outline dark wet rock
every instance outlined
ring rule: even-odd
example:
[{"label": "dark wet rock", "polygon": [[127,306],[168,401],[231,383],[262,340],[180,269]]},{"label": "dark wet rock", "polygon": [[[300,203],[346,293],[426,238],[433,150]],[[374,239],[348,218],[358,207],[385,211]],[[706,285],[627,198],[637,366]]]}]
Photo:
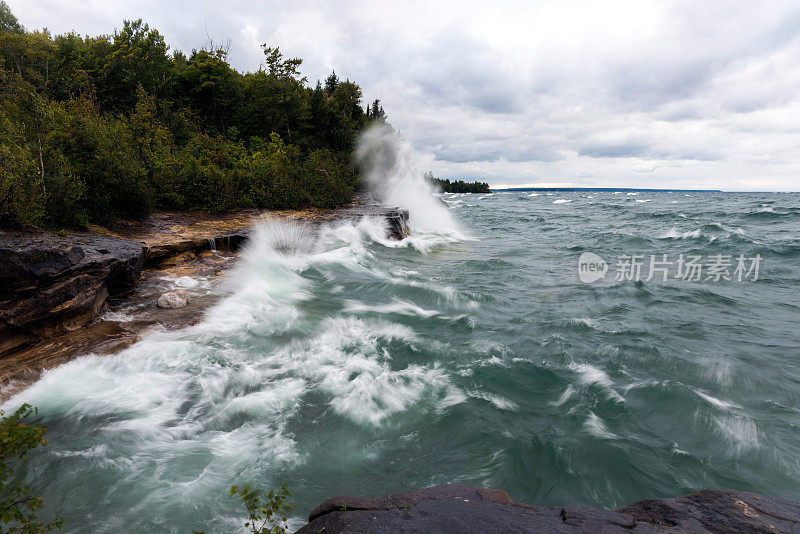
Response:
[{"label": "dark wet rock", "polygon": [[397,240],[401,240],[411,235],[411,230],[408,223],[409,215],[409,211],[398,207],[393,207],[380,204],[372,195],[366,192],[362,192],[356,196],[354,205],[348,208],[335,210],[333,219],[348,220],[356,220],[366,217],[382,219],[386,221],[387,238]]},{"label": "dark wet rock", "polygon": [[76,328],[93,319],[108,297],[130,293],[135,288],[143,263],[145,246],[135,241],[90,234],[78,234],[63,238],[47,233],[31,234],[20,232],[0,232],[0,355],[15,347]]},{"label": "dark wet rock", "polygon": [[602,510],[583,506],[534,506],[515,502],[503,491],[456,485],[446,485],[376,498],[336,497],[325,501],[310,514],[308,524],[299,530],[298,534],[354,532],[365,533],[532,533],[567,533],[580,532],[695,533],[746,532],[753,533],[800,533],[800,505],[782,499],[733,490],[703,490],[680,498],[644,500],[615,511]]},{"label": "dark wet rock", "polygon": [[180,289],[173,290],[169,290],[161,294],[157,302],[158,307],[170,309],[176,309],[185,307],[191,300],[190,296],[187,291]]},{"label": "dark wet rock", "polygon": [[248,230],[247,230],[229,234],[215,238],[214,246],[214,250],[222,250],[228,252],[236,252],[245,244],[248,238]]},{"label": "dark wet rock", "polygon": [[409,236],[411,233],[408,223],[408,211],[396,208],[393,208],[386,211],[383,216],[387,222],[387,237],[391,239],[401,240]]},{"label": "dark wet rock", "polygon": [[146,247],[145,256],[145,264],[150,265],[155,264],[165,259],[187,252],[211,248],[208,239],[200,238],[196,238],[159,243]]}]

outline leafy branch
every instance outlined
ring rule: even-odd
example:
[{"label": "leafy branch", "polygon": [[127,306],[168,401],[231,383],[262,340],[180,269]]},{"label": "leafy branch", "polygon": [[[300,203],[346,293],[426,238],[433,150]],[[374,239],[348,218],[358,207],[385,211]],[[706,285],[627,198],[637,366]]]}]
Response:
[{"label": "leafy branch", "polygon": [[266,494],[266,498],[262,500],[260,491],[252,489],[248,486],[231,486],[230,491],[230,496],[236,496],[244,503],[248,513],[248,522],[244,525],[254,534],[285,534],[288,528],[287,523],[287,515],[292,506],[286,501],[291,496],[287,487],[284,483],[278,490],[271,490]]}]

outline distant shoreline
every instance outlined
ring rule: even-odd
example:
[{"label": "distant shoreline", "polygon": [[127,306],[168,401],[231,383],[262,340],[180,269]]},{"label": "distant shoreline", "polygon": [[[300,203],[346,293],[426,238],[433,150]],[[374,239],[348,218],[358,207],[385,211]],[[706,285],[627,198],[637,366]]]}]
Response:
[{"label": "distant shoreline", "polygon": [[493,192],[499,192],[518,191],[522,192],[529,191],[549,191],[570,192],[574,191],[579,192],[684,192],[707,193],[720,193],[724,191],[716,189],[663,189],[641,188],[628,188],[622,187],[618,188],[610,187],[521,187],[519,188],[489,188]]}]

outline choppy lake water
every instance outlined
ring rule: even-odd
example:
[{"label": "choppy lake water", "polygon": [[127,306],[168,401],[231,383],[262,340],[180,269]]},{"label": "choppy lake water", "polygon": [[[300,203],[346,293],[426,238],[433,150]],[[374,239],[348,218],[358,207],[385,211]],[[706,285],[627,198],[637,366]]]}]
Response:
[{"label": "choppy lake water", "polygon": [[[66,518],[65,531],[230,531],[243,527],[243,508],[227,496],[230,485],[246,483],[267,489],[286,481],[295,500],[295,527],[322,499],[341,494],[371,496],[452,482],[505,489],[515,500],[535,504],[584,504],[613,508],[644,498],[675,496],[703,488],[727,487],[800,499],[800,195],[784,194],[518,192],[487,195],[444,195],[455,223],[436,231],[420,231],[401,243],[386,241],[377,221],[327,227],[321,231],[275,223],[259,229],[233,275],[189,291],[218,291],[224,298],[196,325],[174,332],[156,332],[114,357],[87,356],[57,368],[5,406],[7,411],[24,401],[38,406],[50,443],[32,458],[25,475],[45,499],[47,512],[58,511]],[[730,280],[682,280],[674,270],[646,281],[650,254],[671,261],[697,254],[706,265],[716,254],[731,258]],[[606,279],[590,284],[579,281],[577,261],[583,252],[595,252],[610,264]],[[616,280],[620,255],[643,255],[641,279]],[[735,274],[737,258],[761,257],[757,281],[753,271]]]}]

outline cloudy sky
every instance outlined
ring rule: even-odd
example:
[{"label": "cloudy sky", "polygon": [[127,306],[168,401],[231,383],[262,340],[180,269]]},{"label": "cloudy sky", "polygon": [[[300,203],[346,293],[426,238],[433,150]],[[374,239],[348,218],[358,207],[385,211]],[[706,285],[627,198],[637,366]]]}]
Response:
[{"label": "cloudy sky", "polygon": [[493,184],[557,184],[561,185],[712,188],[731,190],[800,190],[800,2],[699,2],[695,1],[545,2],[302,1],[56,0],[8,0],[13,10],[28,29],[48,27],[54,34],[72,30],[82,34],[111,33],[126,18],[143,18],[162,32],[173,49],[189,50],[203,45],[207,32],[216,39],[232,38],[231,62],[241,70],[257,69],[262,59],[260,43],[280,46],[285,55],[304,58],[302,71],[313,83],[331,71],[360,83],[367,99],[380,98],[391,122],[417,149],[421,167],[443,177],[479,178]]}]

